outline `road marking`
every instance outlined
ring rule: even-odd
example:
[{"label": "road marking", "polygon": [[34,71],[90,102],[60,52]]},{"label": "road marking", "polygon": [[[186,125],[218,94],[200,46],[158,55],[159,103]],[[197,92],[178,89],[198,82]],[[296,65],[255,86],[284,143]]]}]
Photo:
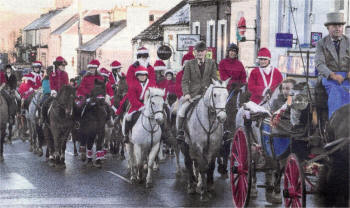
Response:
[{"label": "road marking", "polygon": [[31,189],[35,189],[37,188],[24,177],[18,174],[19,173],[15,173],[11,172],[8,176],[0,176],[2,177],[0,181],[0,190],[14,190]]},{"label": "road marking", "polygon": [[105,172],[111,173],[111,174],[116,176],[123,180],[124,181],[130,184],[132,184],[131,181],[124,177],[112,171],[107,171]]},{"label": "road marking", "polygon": [[20,155],[33,154],[30,152],[21,152],[19,153],[4,153],[4,156],[13,156]]}]

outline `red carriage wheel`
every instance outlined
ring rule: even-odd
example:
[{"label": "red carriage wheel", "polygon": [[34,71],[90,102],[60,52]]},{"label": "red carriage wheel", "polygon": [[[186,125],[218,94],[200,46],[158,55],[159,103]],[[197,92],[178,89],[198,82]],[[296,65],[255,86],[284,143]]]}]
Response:
[{"label": "red carriage wheel", "polygon": [[288,158],[286,164],[284,172],[284,186],[283,195],[285,206],[286,207],[305,207],[306,203],[305,181],[303,170],[296,155],[295,154],[291,154]]},{"label": "red carriage wheel", "polygon": [[235,207],[245,207],[248,205],[251,185],[251,154],[249,146],[248,139],[245,132],[243,128],[238,128],[235,133],[232,143],[230,159],[230,173],[231,185],[232,191],[233,203]]}]

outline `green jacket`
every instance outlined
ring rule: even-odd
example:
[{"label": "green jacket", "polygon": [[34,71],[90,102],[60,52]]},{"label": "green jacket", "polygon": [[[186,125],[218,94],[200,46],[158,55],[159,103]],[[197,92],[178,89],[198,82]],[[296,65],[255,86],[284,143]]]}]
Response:
[{"label": "green jacket", "polygon": [[194,59],[189,61],[185,64],[183,77],[182,80],[182,87],[183,95],[185,95],[190,94],[192,98],[198,95],[204,94],[206,90],[212,82],[212,79],[217,80],[218,80],[217,73],[217,66],[215,62],[211,59],[205,59],[205,67],[202,79],[197,59]]}]

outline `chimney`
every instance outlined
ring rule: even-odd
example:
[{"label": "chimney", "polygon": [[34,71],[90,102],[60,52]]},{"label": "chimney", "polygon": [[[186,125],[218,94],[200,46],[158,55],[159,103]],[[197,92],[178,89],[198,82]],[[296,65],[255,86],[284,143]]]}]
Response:
[{"label": "chimney", "polygon": [[108,28],[110,25],[110,17],[109,12],[104,12],[99,14],[100,22],[100,26],[104,28]]}]

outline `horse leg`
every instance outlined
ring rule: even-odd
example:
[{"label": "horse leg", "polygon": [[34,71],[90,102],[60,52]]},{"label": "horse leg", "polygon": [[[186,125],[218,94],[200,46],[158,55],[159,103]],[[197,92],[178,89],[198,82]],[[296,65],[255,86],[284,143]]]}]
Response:
[{"label": "horse leg", "polygon": [[104,153],[102,149],[104,137],[105,132],[103,131],[102,131],[97,134],[96,149],[96,156],[95,167],[100,168],[102,167],[101,162],[101,161],[104,157]]},{"label": "horse leg", "polygon": [[148,156],[148,170],[146,180],[146,188],[151,188],[152,186],[152,169],[153,163],[156,157],[157,156],[160,149],[161,142],[158,143],[152,147],[150,154]]},{"label": "horse leg", "polygon": [[74,156],[78,156],[78,152],[76,144],[77,140],[77,130],[73,128],[71,132],[72,140],[74,147]]},{"label": "horse leg", "polygon": [[43,150],[42,147],[44,142],[44,138],[43,131],[41,126],[37,124],[36,127],[37,136],[38,140],[38,155],[40,158],[43,154]]},{"label": "horse leg", "polygon": [[62,168],[66,168],[65,159],[65,154],[67,139],[67,137],[63,137],[65,138],[61,138],[62,143],[61,141],[60,156],[60,164]]},{"label": "horse leg", "polygon": [[179,176],[182,174],[180,162],[180,150],[178,145],[176,144],[174,147],[176,162],[176,175]]},{"label": "horse leg", "polygon": [[5,133],[3,126],[0,126],[0,162],[3,162],[4,161],[3,152],[4,143]]},{"label": "horse leg", "polygon": [[87,159],[88,159],[87,164],[92,167],[93,165],[93,160],[92,162],[93,156],[93,151],[94,137],[97,135],[88,135],[87,138],[87,155],[86,153]]},{"label": "horse leg", "polygon": [[85,161],[87,157],[86,145],[87,141],[87,135],[84,134],[80,131],[78,131],[77,136],[79,136],[78,138],[80,142],[79,152],[80,152],[81,160],[82,162],[86,162]]},{"label": "horse leg", "polygon": [[164,144],[162,140],[161,139],[160,146],[160,150],[158,156],[157,154],[159,161],[163,161],[167,158],[166,157],[164,154],[164,150],[163,152],[164,148],[164,145],[162,144]]},{"label": "horse leg", "polygon": [[195,180],[195,178],[193,170],[193,161],[190,156],[189,153],[189,148],[187,144],[183,143],[181,145],[181,152],[183,153],[184,157],[184,161],[188,174],[188,183],[187,190],[188,194],[194,194],[195,192],[194,184]]},{"label": "horse leg", "polygon": [[126,144],[126,149],[128,153],[129,157],[128,164],[128,168],[130,175],[130,179],[131,183],[135,183],[136,181],[136,177],[135,162],[134,149],[133,144],[129,142],[129,143]]},{"label": "horse leg", "polygon": [[214,177],[215,163],[215,159],[213,160],[209,163],[209,165],[207,173],[207,185],[208,189],[207,187],[208,192],[213,192],[214,190]]},{"label": "horse leg", "polygon": [[141,183],[143,179],[143,171],[144,163],[142,155],[142,149],[140,145],[136,144],[134,144],[134,155],[135,161],[134,166],[137,173],[137,182]]},{"label": "horse leg", "polygon": [[13,124],[11,123],[9,123],[8,130],[8,143],[11,144],[12,144],[12,134]]}]

